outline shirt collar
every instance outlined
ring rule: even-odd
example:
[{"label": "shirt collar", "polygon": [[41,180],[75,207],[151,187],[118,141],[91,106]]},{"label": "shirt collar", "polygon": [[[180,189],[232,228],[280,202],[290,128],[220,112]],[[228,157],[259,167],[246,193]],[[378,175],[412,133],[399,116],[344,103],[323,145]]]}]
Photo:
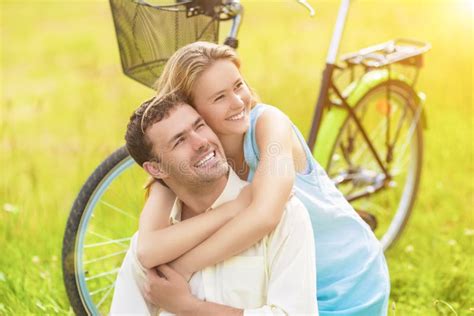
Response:
[{"label": "shirt collar", "polygon": [[[241,190],[247,183],[239,178],[232,168],[229,167],[228,179],[226,185],[223,190],[219,196],[210,207],[206,211],[216,208],[225,203],[232,200],[236,199],[239,194]],[[176,198],[171,211],[169,219],[171,224],[175,224],[181,221],[182,203],[178,198]]]},{"label": "shirt collar", "polygon": [[181,201],[177,198],[176,198],[171,211],[169,218],[169,223],[172,225],[177,223],[181,221],[181,217],[182,205]]}]

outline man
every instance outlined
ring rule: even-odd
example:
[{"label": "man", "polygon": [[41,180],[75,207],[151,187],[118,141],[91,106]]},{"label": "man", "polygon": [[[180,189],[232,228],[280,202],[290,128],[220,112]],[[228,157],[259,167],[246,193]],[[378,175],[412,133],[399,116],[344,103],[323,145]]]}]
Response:
[{"label": "man", "polygon": [[[317,314],[315,256],[311,223],[304,205],[295,197],[290,197],[281,221],[275,230],[261,241],[238,255],[194,274],[188,283],[175,271],[166,265],[148,271],[141,266],[137,256],[135,234],[118,276],[111,310],[112,314],[128,313],[165,315],[165,310],[178,314],[226,315],[275,314]],[[127,129],[127,148],[134,159],[151,175],[160,180],[178,196],[170,213],[170,223],[177,223],[209,210],[212,216],[212,209],[236,198],[247,183],[241,180],[227,164],[223,150],[218,138],[192,107],[174,97],[144,103],[132,116]],[[159,310],[145,301],[144,296],[161,306]],[[152,292],[157,287],[161,289],[159,293]]]}]

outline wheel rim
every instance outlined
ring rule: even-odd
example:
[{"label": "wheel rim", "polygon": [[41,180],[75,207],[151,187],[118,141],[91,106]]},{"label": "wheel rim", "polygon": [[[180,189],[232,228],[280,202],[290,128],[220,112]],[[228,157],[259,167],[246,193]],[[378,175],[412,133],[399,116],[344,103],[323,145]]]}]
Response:
[{"label": "wheel rim", "polygon": [[[356,210],[367,211],[376,216],[378,223],[378,228],[374,231],[385,251],[396,240],[409,215],[417,188],[421,163],[421,137],[420,130],[414,122],[419,122],[419,111],[414,111],[413,101],[406,90],[395,85],[391,85],[391,106],[384,100],[386,96],[386,86],[381,86],[368,93],[355,108],[355,113],[361,120],[378,153],[383,152],[381,159],[385,161],[386,150],[384,145],[386,137],[385,132],[387,125],[385,118],[390,108],[390,131],[392,140],[398,137],[395,147],[393,163],[388,165],[389,173],[394,175],[391,186],[373,194],[368,198],[357,199],[351,203]],[[377,187],[373,184],[381,183],[383,173],[381,169],[376,163],[367,146],[363,140],[360,132],[356,133],[354,144],[354,151],[349,154],[345,153],[341,146],[348,148],[349,141],[347,135],[353,134],[356,129],[353,120],[347,120],[343,126],[336,140],[327,171],[330,177],[341,181],[341,173],[347,175],[350,167],[358,171],[353,172],[354,180],[340,184],[338,188],[347,196],[353,194],[357,188],[365,188],[361,183],[367,182],[365,189],[370,185]],[[375,180],[378,175],[379,181]],[[385,148],[381,152],[380,148]]]},{"label": "wheel rim", "polygon": [[[132,158],[128,156],[120,162],[111,170],[107,174],[93,192],[85,208],[79,225],[76,246],[75,266],[76,280],[82,302],[88,311],[95,315],[109,312],[109,307],[112,297],[116,277],[122,261],[126,253],[131,237],[138,227],[138,214],[143,204],[143,190],[139,190],[145,182],[146,175],[135,163]],[[114,198],[107,198],[111,196],[117,196],[118,191],[127,193],[127,199],[132,200],[127,206],[135,205],[132,212],[125,211],[125,207],[118,206]],[[114,200],[113,204],[108,201]],[[124,216],[128,220],[123,220]]]}]

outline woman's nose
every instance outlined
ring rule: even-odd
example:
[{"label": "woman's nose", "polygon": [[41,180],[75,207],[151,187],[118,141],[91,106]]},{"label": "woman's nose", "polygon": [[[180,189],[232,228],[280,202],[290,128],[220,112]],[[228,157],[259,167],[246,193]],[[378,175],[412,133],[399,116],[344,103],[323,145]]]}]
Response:
[{"label": "woman's nose", "polygon": [[232,107],[235,108],[239,108],[243,105],[245,104],[242,97],[239,93],[233,93],[232,102]]}]

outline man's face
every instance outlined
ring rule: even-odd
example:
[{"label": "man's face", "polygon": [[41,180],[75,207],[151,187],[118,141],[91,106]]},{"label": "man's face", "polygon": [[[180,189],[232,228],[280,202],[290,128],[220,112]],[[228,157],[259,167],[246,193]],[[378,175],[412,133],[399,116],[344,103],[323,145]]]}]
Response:
[{"label": "man's face", "polygon": [[146,132],[153,145],[153,151],[155,155],[159,159],[164,181],[168,179],[177,183],[194,185],[197,184],[215,181],[227,174],[229,166],[228,166],[222,146],[218,138],[197,112],[190,106],[186,104],[178,105],[178,106],[170,112],[169,116],[153,125]]}]

